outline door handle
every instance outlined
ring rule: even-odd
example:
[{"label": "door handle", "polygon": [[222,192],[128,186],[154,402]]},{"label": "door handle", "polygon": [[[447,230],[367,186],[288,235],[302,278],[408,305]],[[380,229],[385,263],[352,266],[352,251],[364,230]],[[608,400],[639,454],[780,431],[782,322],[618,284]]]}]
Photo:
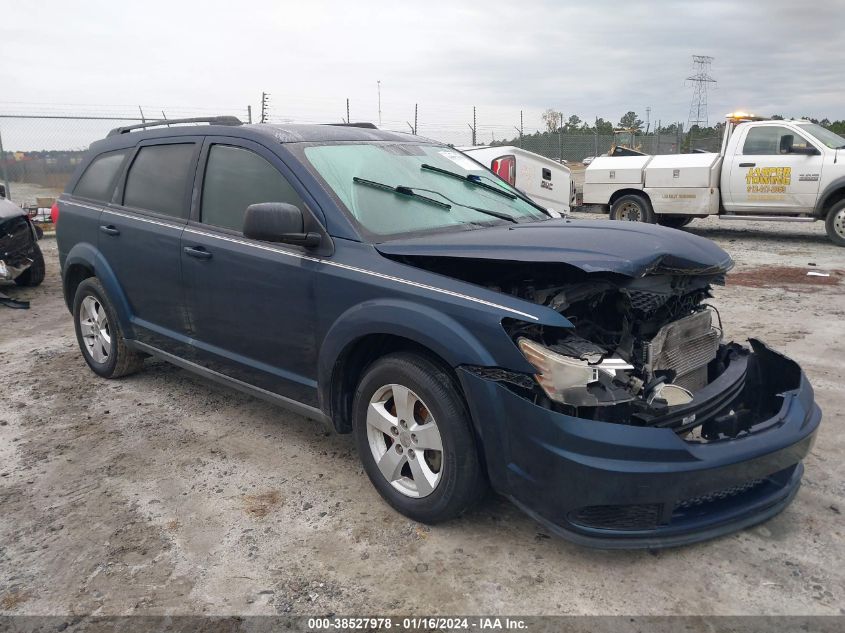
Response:
[{"label": "door handle", "polygon": [[739,163],[739,167],[752,167],[756,166],[756,163],[747,162],[745,163]]},{"label": "door handle", "polygon": [[184,247],[184,252],[189,256],[200,259],[211,259],[213,254],[206,250],[202,247]]},{"label": "door handle", "polygon": [[100,225],[100,231],[108,235],[115,236],[120,235],[120,231],[115,226],[111,225]]}]

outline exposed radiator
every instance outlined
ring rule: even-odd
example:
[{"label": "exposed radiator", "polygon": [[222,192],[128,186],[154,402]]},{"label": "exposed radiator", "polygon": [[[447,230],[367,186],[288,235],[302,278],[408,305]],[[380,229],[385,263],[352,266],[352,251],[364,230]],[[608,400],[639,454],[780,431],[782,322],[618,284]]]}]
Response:
[{"label": "exposed radiator", "polygon": [[712,326],[711,311],[706,309],[673,322],[661,328],[646,348],[647,367],[650,374],[660,370],[674,370],[677,378],[672,382],[693,392],[707,385],[707,364],[716,357],[721,337],[720,331]]}]

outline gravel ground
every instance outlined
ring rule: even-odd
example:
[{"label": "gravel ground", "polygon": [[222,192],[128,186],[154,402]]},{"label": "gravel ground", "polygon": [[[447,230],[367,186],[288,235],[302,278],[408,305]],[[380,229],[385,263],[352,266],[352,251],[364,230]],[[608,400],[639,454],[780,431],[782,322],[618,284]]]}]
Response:
[{"label": "gravel ground", "polygon": [[[810,377],[826,417],[807,463],[804,485],[791,507],[764,525],[706,543],[664,551],[609,552],[584,549],[551,536],[505,501],[494,497],[462,519],[434,529],[412,522],[387,508],[365,478],[350,437],[328,435],[321,426],[254,399],[208,383],[161,362],[148,361],[144,372],[115,382],[99,379],[86,368],[74,339],[72,322],[61,298],[55,241],[45,238],[48,278],[39,289],[2,288],[33,303],[30,311],[1,308],[0,371],[5,386],[0,394],[0,614],[310,614],[314,613],[449,614],[842,614],[845,595],[845,441],[838,425],[845,403],[842,327],[845,303],[841,285],[807,285],[802,275],[767,280],[765,286],[729,284],[715,294],[729,338],[757,336],[797,359]],[[695,221],[689,230],[716,240],[736,258],[739,272],[776,266],[831,271],[845,270],[845,251],[826,242],[822,225],[722,222],[715,220]]]}]

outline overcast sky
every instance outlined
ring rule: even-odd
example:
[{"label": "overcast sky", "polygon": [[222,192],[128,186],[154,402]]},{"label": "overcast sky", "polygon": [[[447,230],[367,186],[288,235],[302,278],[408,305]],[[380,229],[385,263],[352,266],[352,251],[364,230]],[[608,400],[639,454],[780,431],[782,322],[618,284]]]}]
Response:
[{"label": "overcast sky", "polygon": [[258,108],[261,90],[271,93],[272,120],[319,121],[342,119],[348,96],[353,120],[378,121],[377,81],[381,80],[382,126],[404,129],[419,102],[421,133],[448,135],[450,141],[468,143],[473,104],[478,107],[479,140],[513,136],[523,109],[527,133],[541,126],[540,113],[549,106],[591,120],[598,115],[615,122],[630,108],[643,117],[650,106],[652,122],[687,121],[691,91],[683,79],[692,73],[691,54],[713,55],[712,73],[719,83],[710,93],[710,120],[715,123],[728,111],[741,108],[762,114],[845,118],[845,55],[841,35],[845,17],[843,0],[742,2],[642,2],[487,0],[482,2],[320,1],[183,2],[47,1],[0,0],[0,112],[42,110],[133,112],[142,103],[150,114],[166,107],[169,116],[186,112]]}]

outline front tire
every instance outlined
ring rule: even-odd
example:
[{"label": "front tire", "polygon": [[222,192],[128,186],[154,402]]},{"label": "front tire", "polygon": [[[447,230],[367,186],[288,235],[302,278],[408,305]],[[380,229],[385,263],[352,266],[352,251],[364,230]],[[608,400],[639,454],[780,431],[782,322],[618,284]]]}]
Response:
[{"label": "front tire", "polygon": [[29,267],[14,280],[17,285],[21,286],[32,287],[37,286],[42,283],[45,277],[46,268],[43,254],[38,244],[36,242],[33,246],[33,253],[32,262]]},{"label": "front tire", "polygon": [[396,510],[415,521],[430,524],[446,521],[459,515],[483,497],[487,487],[468,411],[454,376],[426,358],[410,353],[397,353],[385,357],[370,365],[359,384],[353,402],[353,430],[359,454],[368,476],[380,495]]},{"label": "front tire", "polygon": [[107,378],[116,378],[136,372],[142,367],[145,356],[127,347],[115,312],[102,285],[97,278],[92,277],[80,282],[73,301],[73,315],[77,339],[85,361],[97,375]]},{"label": "front tire", "polygon": [[610,213],[610,219],[614,220],[631,221],[650,223],[655,223],[654,213],[649,200],[644,196],[633,194],[620,196],[611,206]]},{"label": "front tire", "polygon": [[828,213],[825,223],[826,232],[830,240],[838,246],[845,247],[845,199],[835,203]]}]

